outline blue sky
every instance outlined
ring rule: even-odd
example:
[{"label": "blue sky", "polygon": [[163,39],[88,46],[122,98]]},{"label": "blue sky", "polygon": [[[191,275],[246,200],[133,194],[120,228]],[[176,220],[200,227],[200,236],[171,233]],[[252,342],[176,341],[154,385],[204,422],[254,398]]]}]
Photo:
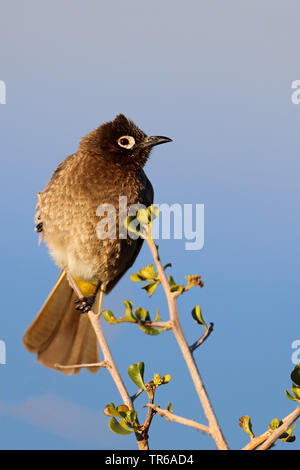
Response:
[{"label": "blue sky", "polygon": [[[291,103],[291,82],[300,78],[298,54],[300,4],[296,1],[250,1],[152,1],[151,5],[138,1],[54,0],[50,2],[9,0],[0,4],[0,79],[6,82],[8,103],[0,105],[1,193],[2,247],[0,339],[7,344],[7,364],[0,367],[1,448],[86,449],[137,448],[134,438],[112,436],[102,411],[107,403],[120,401],[109,375],[104,371],[93,376],[84,371],[78,377],[66,377],[42,367],[22,346],[21,339],[59,274],[44,245],[38,246],[33,222],[37,191],[42,190],[56,167],[65,157],[77,149],[79,139],[89,131],[121,112],[129,116],[148,134],[168,135],[174,143],[154,149],[145,171],[155,187],[155,202],[205,204],[205,244],[201,251],[185,251],[184,240],[161,240],[160,253],[164,263],[173,262],[172,274],[178,282],[187,274],[201,274],[206,287],[191,292],[179,301],[184,330],[192,343],[200,334],[189,314],[195,304],[200,304],[206,319],[215,323],[215,331],[195,356],[229,446],[238,449],[247,443],[247,437],[238,426],[238,417],[251,415],[255,434],[263,432],[274,417],[284,418],[295,406],[284,396],[284,389],[290,388],[292,341],[299,339],[299,179],[300,175],[299,148],[300,106]],[[131,326],[105,326],[105,331],[114,356],[131,393],[136,389],[126,375],[127,368],[132,362],[145,361],[147,379],[156,372],[173,374],[170,384],[160,389],[155,402],[163,407],[170,400],[176,413],[204,422],[204,416],[174,339],[169,332],[152,339]],[[155,417],[149,442],[153,449],[211,449],[215,446],[209,437]],[[123,300],[128,298],[154,312],[158,305],[162,318],[168,317],[163,292],[158,291],[150,301],[127,274],[105,300],[104,306],[117,314],[123,313]],[[149,251],[145,245],[131,272],[152,261]],[[284,447],[298,450],[300,440],[296,427],[297,441]],[[145,399],[141,396],[136,403],[140,411]]]}]

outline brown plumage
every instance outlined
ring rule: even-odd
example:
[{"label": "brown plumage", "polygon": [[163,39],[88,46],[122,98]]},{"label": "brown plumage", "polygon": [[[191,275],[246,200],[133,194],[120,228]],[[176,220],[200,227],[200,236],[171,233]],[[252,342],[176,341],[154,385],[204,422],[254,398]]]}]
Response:
[{"label": "brown plumage", "polygon": [[[30,352],[37,353],[38,360],[46,366],[69,374],[79,372],[80,369],[57,369],[55,364],[67,365],[99,362],[99,356],[96,338],[87,317],[79,313],[74,304],[76,298],[66,279],[65,269],[75,278],[90,303],[82,303],[76,307],[82,311],[87,311],[95,300],[95,295],[89,295],[98,285],[105,294],[109,292],[135,261],[143,243],[143,239],[119,238],[119,211],[119,196],[126,196],[128,207],[134,204],[142,204],[148,207],[153,201],[153,188],[143,170],[152,147],[171,140],[165,137],[148,137],[132,122],[123,115],[118,115],[114,121],[104,124],[91,132],[81,140],[78,151],[64,160],[56,170],[44,191],[39,193],[36,215],[36,229],[46,243],[53,258],[63,271],[37,317],[24,335],[23,343]],[[111,204],[116,210],[116,238],[99,239],[97,225],[101,219],[97,210],[101,204]],[[87,370],[96,372],[97,368]],[[87,287],[86,293],[82,286]]]}]

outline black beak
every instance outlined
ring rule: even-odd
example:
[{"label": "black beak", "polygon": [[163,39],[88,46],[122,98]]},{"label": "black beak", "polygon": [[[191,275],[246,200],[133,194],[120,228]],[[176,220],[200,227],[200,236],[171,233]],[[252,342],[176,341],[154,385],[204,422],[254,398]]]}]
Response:
[{"label": "black beak", "polygon": [[142,148],[151,147],[165,143],[170,142],[172,142],[172,139],[169,138],[164,136],[149,136],[151,137],[146,137],[144,141],[138,145]]}]

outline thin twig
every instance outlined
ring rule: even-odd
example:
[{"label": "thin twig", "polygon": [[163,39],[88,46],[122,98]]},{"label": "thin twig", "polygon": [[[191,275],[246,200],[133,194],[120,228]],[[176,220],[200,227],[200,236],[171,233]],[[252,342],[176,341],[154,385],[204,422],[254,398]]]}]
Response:
[{"label": "thin twig", "polygon": [[153,418],[155,414],[155,410],[150,406],[153,405],[155,389],[153,390],[146,390],[146,393],[147,391],[149,401],[148,406],[148,410],[145,422],[144,421],[143,430],[144,435],[148,440],[148,432]]},{"label": "thin twig", "polygon": [[163,328],[164,330],[168,330],[172,328],[172,323],[169,321],[160,322],[158,321],[144,321],[146,322],[141,322],[141,325],[144,326],[150,326]]},{"label": "thin twig", "polygon": [[164,289],[168,304],[170,315],[170,319],[172,323],[172,330],[174,334],[190,373],[193,382],[204,410],[207,419],[209,424],[210,433],[219,449],[227,450],[228,447],[219,425],[208,396],[203,383],[198,369],[183,332],[179,318],[176,299],[176,295],[172,293],[164,270],[159,257],[157,248],[151,236],[147,236],[147,241],[156,265],[158,272],[158,276]]},{"label": "thin twig", "polygon": [[211,323],[210,324],[206,329],[204,333],[201,338],[200,338],[194,343],[190,346],[190,350],[192,354],[209,336],[213,330],[214,325],[215,324]]},{"label": "thin twig", "polygon": [[[107,363],[107,367],[123,400],[124,404],[127,405],[130,410],[134,409],[132,401],[129,395],[111,354],[109,347],[107,343],[100,324],[99,316],[95,314],[91,309],[87,314],[94,330],[97,338],[104,357],[104,361]],[[76,294],[80,298],[84,297],[77,284],[71,275],[67,272],[67,277],[70,284]],[[140,433],[136,432],[135,434],[140,450],[148,450],[148,441],[142,437]]]},{"label": "thin twig", "polygon": [[131,397],[132,402],[134,402],[136,398],[144,392],[144,389],[140,389],[132,396]]},{"label": "thin twig", "polygon": [[138,321],[132,320],[122,317],[113,322],[113,324],[120,323],[140,324],[141,326],[158,327],[168,330],[172,328],[172,323],[169,321],[162,321],[164,322],[156,321]]},{"label": "thin twig", "polygon": [[299,418],[300,414],[300,406],[299,406],[292,412],[286,417],[282,420],[282,424],[272,432],[272,433],[259,448],[258,450],[266,450],[270,448],[273,444],[292,424],[295,421]]},{"label": "thin twig", "polygon": [[144,407],[149,407],[156,411],[160,416],[165,417],[168,421],[177,422],[177,423],[192,427],[202,431],[208,434],[212,435],[211,429],[207,426],[199,423],[193,420],[189,419],[176,415],[172,413],[166,409],[161,409],[160,407],[153,404],[148,404]]},{"label": "thin twig", "polygon": [[80,368],[99,367],[99,368],[103,367],[107,368],[108,367],[108,363],[105,361],[101,361],[103,362],[91,363],[85,364],[81,364],[67,365],[55,364],[55,367],[62,369],[67,369]]}]

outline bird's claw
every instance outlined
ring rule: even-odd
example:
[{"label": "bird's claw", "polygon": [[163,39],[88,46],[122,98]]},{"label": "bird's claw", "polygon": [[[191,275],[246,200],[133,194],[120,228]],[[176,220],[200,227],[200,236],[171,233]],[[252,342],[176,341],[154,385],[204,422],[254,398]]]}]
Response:
[{"label": "bird's claw", "polygon": [[91,297],[83,297],[74,301],[75,304],[79,304],[74,307],[82,313],[86,313],[90,311],[93,305],[95,300],[94,296],[89,296]]}]

